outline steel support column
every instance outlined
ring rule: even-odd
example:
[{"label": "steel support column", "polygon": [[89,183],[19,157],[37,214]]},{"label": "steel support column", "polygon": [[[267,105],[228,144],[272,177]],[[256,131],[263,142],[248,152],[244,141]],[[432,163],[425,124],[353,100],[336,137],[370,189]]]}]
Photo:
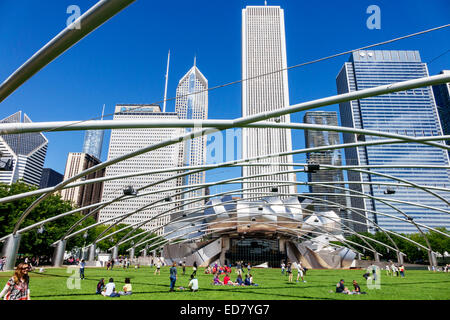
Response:
[{"label": "steel support column", "polygon": [[20,244],[21,235],[20,234],[16,234],[16,235],[11,234],[7,239],[5,244],[4,244],[2,256],[5,256],[6,260],[6,262],[4,266],[4,270],[8,271],[10,270],[14,270],[16,262],[17,255]]},{"label": "steel support column", "polygon": [[55,244],[55,248],[53,258],[53,266],[55,267],[59,267],[63,266],[64,256],[65,249],[66,245],[66,240],[60,240]]}]

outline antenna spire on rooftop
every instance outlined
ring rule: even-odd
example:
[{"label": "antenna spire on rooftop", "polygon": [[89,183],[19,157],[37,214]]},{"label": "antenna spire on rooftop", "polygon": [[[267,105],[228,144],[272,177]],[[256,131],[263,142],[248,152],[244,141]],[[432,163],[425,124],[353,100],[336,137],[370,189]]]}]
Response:
[{"label": "antenna spire on rooftop", "polygon": [[168,76],[169,71],[170,53],[170,49],[168,52],[167,68],[165,78],[165,86],[164,97],[163,108],[163,112],[166,112],[166,106],[167,94]]},{"label": "antenna spire on rooftop", "polygon": [[102,113],[101,120],[103,120],[104,114],[105,104],[103,104]]},{"label": "antenna spire on rooftop", "polygon": [[194,68],[196,65],[196,55],[194,55]]}]

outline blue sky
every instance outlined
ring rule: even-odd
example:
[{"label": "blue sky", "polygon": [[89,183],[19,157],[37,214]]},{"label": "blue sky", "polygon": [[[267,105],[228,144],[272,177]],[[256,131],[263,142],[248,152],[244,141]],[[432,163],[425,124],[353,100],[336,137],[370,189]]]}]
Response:
[{"label": "blue sky", "polygon": [[[21,109],[34,121],[84,120],[100,116],[102,105],[106,103],[106,113],[112,113],[116,103],[152,103],[162,100],[164,92],[164,80],[167,52],[171,51],[168,97],[174,97],[178,80],[192,67],[194,56],[197,56],[197,66],[208,79],[210,87],[241,79],[241,9],[247,5],[260,5],[265,1],[211,0],[179,1],[150,1],[138,0],[85,38],[38,73],[0,104],[0,119]],[[274,1],[269,0],[268,5],[279,5],[285,9],[285,17],[288,66],[445,24],[450,22],[450,2],[446,0],[412,1],[355,1],[300,1],[296,0]],[[78,5],[83,13],[97,2],[92,0],[60,0],[56,1],[0,0],[0,82],[4,80],[18,67],[64,28],[69,15],[65,11],[69,5]],[[336,94],[335,77],[348,56],[338,58],[289,71],[289,88],[291,104]],[[379,48],[392,49],[419,50],[423,61],[428,62],[449,49],[450,28],[405,40]],[[63,173],[68,152],[79,152],[82,148],[84,132],[46,133],[49,143],[45,166]],[[241,116],[241,87],[239,84],[209,92],[209,119],[233,119]],[[367,7],[374,4],[381,8],[381,30],[370,30],[366,27]],[[450,68],[450,54],[446,54],[429,65],[430,75]],[[241,171],[229,169],[206,175],[208,181],[237,175]],[[297,131],[292,134],[294,148],[304,147],[303,132]],[[106,132],[102,160],[106,159],[109,136]],[[301,122],[304,114],[298,113],[290,117],[293,122]],[[168,101],[167,111],[174,111],[174,101]],[[326,110],[337,110],[337,106],[329,106]],[[298,162],[303,161],[304,157],[294,157]]]}]

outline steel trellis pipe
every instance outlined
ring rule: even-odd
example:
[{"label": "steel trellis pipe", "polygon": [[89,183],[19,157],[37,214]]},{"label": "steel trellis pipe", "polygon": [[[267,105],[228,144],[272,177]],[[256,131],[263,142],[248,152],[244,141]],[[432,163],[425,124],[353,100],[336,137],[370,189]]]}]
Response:
[{"label": "steel trellis pipe", "polygon": [[[0,103],[20,86],[40,70],[83,38],[136,0],[100,0],[93,6],[70,25],[63,30],[30,58],[0,85]],[[75,27],[76,23],[80,23],[80,30]]]},{"label": "steel trellis pipe", "polygon": [[[448,82],[450,82],[450,74],[441,74],[439,75],[426,77],[375,87],[315,100],[302,103],[284,108],[279,109],[233,120],[232,125],[218,130],[221,131],[230,128],[264,120],[296,112],[303,111],[332,104],[350,101],[398,91],[402,91],[419,87],[433,85]],[[179,138],[170,139],[141,149],[105,162],[88,169],[57,185],[54,190],[59,190],[63,186],[84,176],[90,173],[95,172],[110,165],[144,153],[186,140],[190,140],[200,136],[218,131],[217,129],[203,129],[201,130],[184,135]],[[49,195],[47,194],[39,198],[30,205],[23,213],[14,227],[13,234],[15,235],[21,224],[28,214],[42,201]]]},{"label": "steel trellis pipe", "polygon": [[[359,147],[363,146],[396,143],[407,143],[410,141],[389,139],[390,140],[382,140],[366,142],[361,142],[342,144],[295,150],[279,154],[262,156],[238,160],[229,161],[224,163],[190,167],[179,167],[173,168],[152,170],[107,177],[96,178],[83,181],[79,181],[62,186],[61,189],[65,189],[100,182],[136,176],[159,173],[177,171],[183,171],[197,169],[202,169],[206,170],[226,167],[230,167],[238,165],[253,165],[247,162],[262,159],[267,159],[287,155],[311,152],[316,152],[328,150],[339,149],[349,147]],[[17,200],[25,197],[37,195],[55,191],[55,187],[49,187],[6,197],[0,198],[0,203],[4,203]],[[419,141],[443,140],[450,139],[450,135],[446,136],[434,136],[418,138],[416,139]],[[267,163],[256,163],[255,165],[267,165]]]}]

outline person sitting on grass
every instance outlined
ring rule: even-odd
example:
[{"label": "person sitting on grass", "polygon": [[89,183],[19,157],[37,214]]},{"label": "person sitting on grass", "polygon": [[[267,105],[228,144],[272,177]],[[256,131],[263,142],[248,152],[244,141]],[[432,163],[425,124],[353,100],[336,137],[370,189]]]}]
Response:
[{"label": "person sitting on grass", "polygon": [[213,283],[215,285],[223,285],[223,282],[220,280],[219,275],[220,274],[216,273],[214,274]]},{"label": "person sitting on grass", "polygon": [[103,296],[110,297],[120,297],[120,296],[115,290],[115,284],[113,278],[111,278],[110,277],[108,285],[107,283],[104,290],[102,293]]},{"label": "person sitting on grass", "polygon": [[103,291],[105,286],[104,279],[105,278],[101,278],[97,285],[96,295],[97,294],[102,294],[102,290]]},{"label": "person sitting on grass", "polygon": [[242,278],[242,274],[239,272],[236,280],[235,285],[239,286],[243,286],[244,284],[244,282]]},{"label": "person sitting on grass", "polygon": [[366,292],[361,292],[361,290],[359,284],[354,280],[353,279],[353,284],[354,290],[349,294],[366,294]]},{"label": "person sitting on grass", "polygon": [[250,285],[254,286],[258,286],[258,284],[254,283],[253,280],[252,274],[249,274],[248,278],[249,278]]},{"label": "person sitting on grass", "polygon": [[131,295],[132,293],[132,287],[130,282],[130,278],[125,278],[125,285],[123,287],[123,291],[119,292],[120,295]]},{"label": "person sitting on grass", "polygon": [[250,278],[248,274],[245,275],[244,285],[248,286],[252,285],[251,284]]},{"label": "person sitting on grass", "polygon": [[192,292],[194,292],[198,291],[199,286],[198,285],[198,280],[192,273],[191,278],[191,279],[188,285],[188,286]]},{"label": "person sitting on grass", "polygon": [[336,285],[336,293],[340,293],[349,294],[349,292],[348,288],[344,286],[344,281],[342,278]]},{"label": "person sitting on grass", "polygon": [[230,278],[228,274],[229,273],[225,273],[224,279],[223,282],[224,285],[233,285],[233,283],[234,282],[230,281]]}]

